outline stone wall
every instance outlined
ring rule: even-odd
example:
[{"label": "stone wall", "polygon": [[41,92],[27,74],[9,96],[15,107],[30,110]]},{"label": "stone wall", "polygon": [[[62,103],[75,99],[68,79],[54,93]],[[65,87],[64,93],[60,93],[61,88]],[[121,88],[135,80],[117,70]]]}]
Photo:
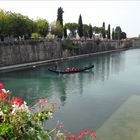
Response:
[{"label": "stone wall", "polygon": [[25,41],[7,42],[0,43],[0,67],[12,65],[21,64],[32,62],[36,62],[46,60],[50,60],[54,59],[65,58],[78,55],[93,53],[99,52],[106,51],[123,48],[132,46],[132,42],[128,41],[111,41],[105,40],[107,41],[102,41],[98,42],[93,40],[79,41],[73,40],[74,48],[70,49],[63,48],[60,41],[41,41],[32,40],[28,41]]},{"label": "stone wall", "polygon": [[136,48],[140,48],[140,40],[133,40],[132,43],[133,41],[132,45],[133,43],[132,47]]},{"label": "stone wall", "polygon": [[75,44],[75,48],[69,49],[70,50],[66,49],[63,49],[62,55],[63,57],[64,58],[77,55],[87,54],[99,52],[106,51],[114,50],[117,49],[128,48],[132,46],[132,42],[130,41],[110,41],[106,40],[98,42],[92,40],[80,41],[74,40],[73,43]]},{"label": "stone wall", "polygon": [[61,56],[61,48],[60,43],[59,43],[55,41],[51,42],[41,41],[22,41],[18,42],[6,43],[1,43],[0,46],[0,67],[10,65],[20,64],[25,63],[39,61],[50,59],[60,58]]}]

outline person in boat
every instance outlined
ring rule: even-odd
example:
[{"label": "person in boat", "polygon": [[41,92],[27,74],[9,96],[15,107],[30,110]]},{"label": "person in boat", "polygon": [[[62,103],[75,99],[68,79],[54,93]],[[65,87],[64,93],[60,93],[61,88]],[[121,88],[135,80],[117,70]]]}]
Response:
[{"label": "person in boat", "polygon": [[66,72],[67,70],[69,73],[70,69],[71,68],[66,68]]},{"label": "person in boat", "polygon": [[58,65],[56,61],[54,68],[56,71],[58,67]]},{"label": "person in boat", "polygon": [[78,69],[76,68],[72,67],[74,68],[66,68],[66,71],[69,72],[76,71]]}]

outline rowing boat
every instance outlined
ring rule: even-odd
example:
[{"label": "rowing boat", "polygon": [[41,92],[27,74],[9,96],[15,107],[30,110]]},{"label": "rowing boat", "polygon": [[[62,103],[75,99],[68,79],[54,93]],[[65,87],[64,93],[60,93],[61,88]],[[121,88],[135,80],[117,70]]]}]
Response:
[{"label": "rowing boat", "polygon": [[93,68],[95,66],[93,65],[90,66],[82,68],[67,68],[63,70],[59,69],[50,68],[48,69],[49,71],[62,74],[75,73],[86,71]]}]

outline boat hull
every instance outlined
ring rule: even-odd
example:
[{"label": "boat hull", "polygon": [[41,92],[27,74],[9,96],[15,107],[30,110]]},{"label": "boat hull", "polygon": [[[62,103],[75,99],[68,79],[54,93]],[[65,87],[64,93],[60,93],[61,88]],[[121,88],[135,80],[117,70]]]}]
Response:
[{"label": "boat hull", "polygon": [[91,66],[83,68],[80,68],[76,70],[67,71],[63,70],[57,70],[49,68],[48,70],[55,73],[62,74],[76,73],[85,71],[93,68],[94,66],[95,65],[91,65]]}]

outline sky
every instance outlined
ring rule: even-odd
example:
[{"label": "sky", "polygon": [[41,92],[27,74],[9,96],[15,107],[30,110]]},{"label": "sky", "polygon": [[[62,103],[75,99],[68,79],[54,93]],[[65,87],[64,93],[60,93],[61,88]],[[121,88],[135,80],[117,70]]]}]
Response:
[{"label": "sky", "polygon": [[105,22],[106,30],[108,26],[109,23],[111,25],[111,29],[117,27],[115,26],[120,26],[122,30],[122,31],[126,32],[128,37],[138,37],[140,33],[140,1],[127,0],[123,1],[119,0],[118,1],[112,0],[107,1],[107,0],[103,1],[99,0],[70,0],[72,1],[66,0],[23,0],[25,1],[19,0],[1,0],[0,3],[0,9],[13,12],[20,13],[23,15],[27,16],[32,19],[43,18],[47,19],[49,23],[54,22],[57,18],[57,11],[58,7],[62,7],[64,12],[63,17],[64,23],[70,22],[74,22],[78,23],[78,19],[80,14],[82,15],[82,20],[84,24],[91,24],[92,26],[96,26],[101,27],[103,23],[104,22]]}]

